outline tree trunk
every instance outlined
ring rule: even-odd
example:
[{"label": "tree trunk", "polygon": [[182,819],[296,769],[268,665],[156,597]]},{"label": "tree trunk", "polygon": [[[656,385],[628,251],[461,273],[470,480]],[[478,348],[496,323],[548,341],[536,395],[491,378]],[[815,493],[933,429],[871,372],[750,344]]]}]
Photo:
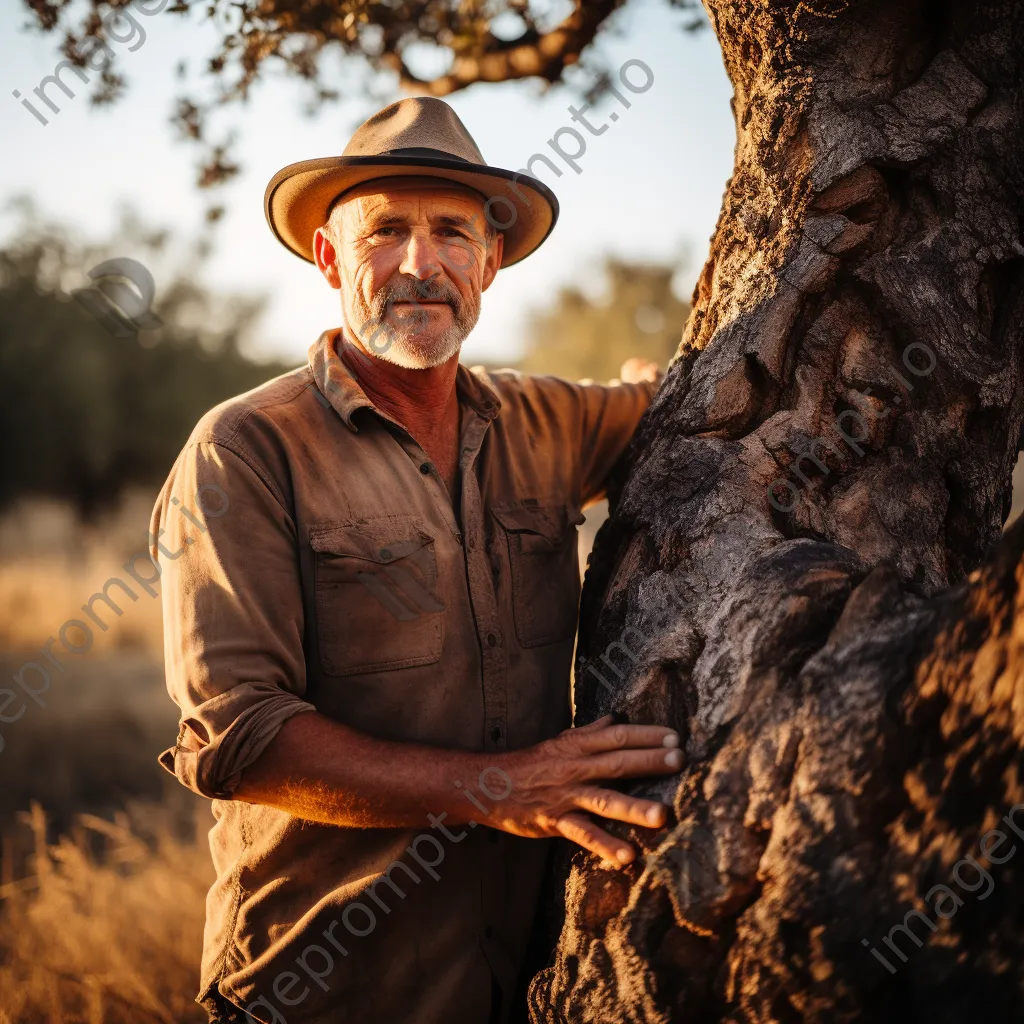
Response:
[{"label": "tree trunk", "polygon": [[687,766],[678,777],[632,788],[673,805],[676,819],[663,831],[624,830],[646,853],[627,871],[604,870],[592,857],[575,854],[565,889],[566,918],[551,966],[535,978],[529,995],[534,1023],[969,1021],[999,1010],[1005,1020],[1024,1020],[1024,807],[999,824],[1024,797],[1024,626],[1017,626],[1024,528],[1010,530],[985,569],[972,573],[1001,534],[1024,414],[1024,18],[1019,0],[705,0],[735,90],[736,166],[677,359],[640,430],[588,572],[582,605],[576,698],[578,724],[615,710],[635,721],[670,723],[684,735]]}]

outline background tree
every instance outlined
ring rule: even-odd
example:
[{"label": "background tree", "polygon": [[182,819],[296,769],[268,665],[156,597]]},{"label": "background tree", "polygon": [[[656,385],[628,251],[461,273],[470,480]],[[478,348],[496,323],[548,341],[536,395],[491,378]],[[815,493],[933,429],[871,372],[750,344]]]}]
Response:
[{"label": "background tree", "polygon": [[615,258],[606,258],[603,269],[604,289],[598,298],[590,298],[575,286],[562,287],[551,308],[531,314],[527,330],[528,347],[518,366],[528,372],[555,374],[570,379],[608,380],[617,377],[623,362],[631,357],[651,359],[664,369],[677,350],[680,333],[690,310],[689,304],[680,300],[673,291],[672,282],[675,272],[674,267],[638,264]]},{"label": "background tree", "polygon": [[[70,500],[87,517],[116,502],[126,485],[159,486],[199,417],[218,402],[253,387],[288,368],[277,362],[258,363],[241,353],[239,345],[260,313],[259,301],[212,294],[168,265],[166,233],[145,228],[129,215],[109,245],[91,245],[72,238],[62,228],[41,224],[28,210],[14,242],[0,252],[0,431],[9,441],[0,478],[0,507],[22,495],[46,495]],[[92,267],[127,250],[145,256],[159,280],[154,308],[164,325],[129,337],[115,337],[70,297],[69,292],[90,284],[86,272]]]},{"label": "background tree", "polygon": [[[593,660],[617,641],[634,644],[610,693],[595,682],[577,687],[577,721],[586,722],[608,709],[677,726],[684,734],[688,765],[677,779],[640,789],[672,802],[676,820],[660,833],[633,834],[647,854],[630,872],[614,873],[578,854],[568,880],[566,921],[553,962],[530,990],[534,1021],[966,1021],[989,1015],[1022,1018],[1022,856],[1007,860],[984,838],[1024,796],[1018,586],[1024,529],[1013,529],[980,571],[1005,518],[1024,411],[1021,371],[1024,325],[1024,8],[1008,0],[704,0],[734,87],[736,165],[677,359],[636,440],[588,573],[582,608],[580,658]],[[453,65],[433,89],[442,94],[471,81],[564,73],[617,4],[578,4],[563,27],[533,30],[524,4],[285,4],[240,4],[226,43],[243,70],[230,88],[243,93],[266,56],[283,57],[318,81],[313,58],[329,40],[402,70],[408,40],[446,42]],[[501,39],[489,18],[517,14],[527,28],[515,39]],[[963,872],[967,854],[992,875],[989,895]],[[45,3],[38,8],[56,26],[68,9]],[[1004,822],[1009,844],[1023,838]]]}]

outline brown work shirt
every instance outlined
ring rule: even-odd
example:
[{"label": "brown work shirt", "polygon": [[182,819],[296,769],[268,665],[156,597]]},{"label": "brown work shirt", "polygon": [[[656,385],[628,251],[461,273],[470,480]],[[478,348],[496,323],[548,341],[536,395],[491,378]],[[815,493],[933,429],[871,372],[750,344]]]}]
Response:
[{"label": "brown work shirt", "polygon": [[[307,365],[213,409],[199,423],[168,477],[153,512],[152,532],[162,571],[167,685],[182,714],[177,743],[160,760],[187,787],[214,800],[210,843],[218,877],[208,896],[200,1002],[225,997],[257,1021],[486,1023],[494,982],[508,1000],[523,961],[548,843],[472,826],[360,829],[325,826],[231,797],[242,770],[256,760],[288,717],[311,709],[379,738],[484,752],[526,747],[557,733],[571,723],[568,686],[579,593],[576,530],[583,506],[602,496],[605,476],[625,448],[653,392],[653,385],[587,385],[505,371],[489,374],[459,367],[461,496],[455,509],[443,481],[416,440],[373,406],[336,353],[337,330],[312,345]],[[464,786],[483,803],[508,795],[502,772],[490,771]]]}]

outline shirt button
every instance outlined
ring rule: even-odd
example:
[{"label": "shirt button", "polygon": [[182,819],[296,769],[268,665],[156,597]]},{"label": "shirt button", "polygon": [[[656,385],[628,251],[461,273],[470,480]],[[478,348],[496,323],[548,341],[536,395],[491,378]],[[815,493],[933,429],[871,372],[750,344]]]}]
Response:
[{"label": "shirt button", "polygon": [[426,463],[421,464],[419,468],[421,473],[425,475],[430,473],[431,469],[431,466],[429,462],[424,462]]},{"label": "shirt button", "polygon": [[500,727],[496,726],[491,730],[490,736],[494,742],[500,741],[502,737],[502,731]]},{"label": "shirt button", "polygon": [[495,633],[492,632],[487,634],[487,640],[488,646],[492,648],[496,647],[498,643],[498,639]]}]

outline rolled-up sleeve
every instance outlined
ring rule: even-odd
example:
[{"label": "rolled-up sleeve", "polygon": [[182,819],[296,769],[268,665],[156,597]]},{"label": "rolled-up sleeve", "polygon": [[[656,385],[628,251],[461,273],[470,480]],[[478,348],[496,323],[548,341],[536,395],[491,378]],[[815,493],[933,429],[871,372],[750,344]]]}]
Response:
[{"label": "rolled-up sleeve", "polygon": [[660,382],[600,384],[588,382],[573,382],[553,376],[533,376],[519,379],[525,399],[522,417],[530,426],[530,450],[537,449],[531,438],[541,430],[540,424],[545,424],[550,433],[547,449],[557,461],[566,455],[570,458],[575,499],[583,509],[605,497],[608,475],[630,442],[641,418],[653,399]]},{"label": "rolled-up sleeve", "polygon": [[583,505],[591,504],[605,496],[607,478],[613,467],[631,441],[641,417],[651,402],[658,386],[657,382],[621,383],[610,385],[577,384],[580,395],[582,423],[580,482]]},{"label": "rolled-up sleeve", "polygon": [[159,762],[195,793],[212,798],[230,798],[244,769],[258,758],[288,718],[315,708],[304,699],[306,679],[303,651],[304,616],[294,521],[286,502],[251,458],[218,442],[192,442],[180,455],[157,500],[151,524],[151,553],[161,570],[166,681],[170,695],[182,712],[176,745],[162,754]]}]

